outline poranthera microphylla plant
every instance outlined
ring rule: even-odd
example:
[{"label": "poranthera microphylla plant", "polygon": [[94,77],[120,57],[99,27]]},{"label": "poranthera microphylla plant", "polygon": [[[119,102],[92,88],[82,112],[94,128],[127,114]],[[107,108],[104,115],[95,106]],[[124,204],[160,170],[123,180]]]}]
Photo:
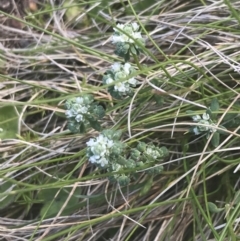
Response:
[{"label": "poranthera microphylla plant", "polygon": [[138,142],[138,144],[135,148],[131,148],[121,141],[121,131],[110,130],[108,129],[102,131],[99,136],[95,138],[91,138],[87,143],[87,155],[90,162],[97,165],[101,169],[108,170],[106,171],[112,174],[108,178],[113,181],[118,181],[119,184],[124,185],[128,184],[131,178],[133,178],[136,170],[141,170],[141,167],[146,169],[147,167],[149,168],[146,172],[151,174],[155,174],[159,173],[163,170],[163,166],[156,165],[158,164],[168,155],[168,151],[166,147],[159,148],[154,145],[148,145],[143,142]]},{"label": "poranthera microphylla plant", "polygon": [[[134,148],[129,146],[121,140],[122,133],[121,130],[117,130],[105,129],[100,132],[98,136],[87,141],[87,155],[89,162],[96,165],[100,170],[104,170],[108,172],[110,181],[116,181],[121,185],[127,185],[136,175],[136,170],[145,170],[145,173],[152,174],[156,174],[161,172],[164,168],[160,164],[164,157],[168,156],[168,151],[166,147],[158,147],[152,144],[147,144],[143,142],[139,142]],[[103,76],[103,84],[108,86],[107,89],[111,96],[116,99],[122,99],[130,97],[134,94],[135,90],[139,83],[136,77],[137,69],[129,62],[131,55],[139,66],[137,58],[141,51],[138,43],[144,46],[145,42],[141,34],[139,25],[135,23],[130,24],[117,24],[112,37],[112,43],[116,46],[115,54],[124,59],[123,63],[117,62],[112,64]],[[66,116],[68,120],[68,129],[74,133],[84,133],[87,128],[91,127],[98,131],[101,130],[100,120],[104,117],[105,112],[102,106],[95,101],[93,95],[89,94],[67,100],[65,104],[66,110]]]},{"label": "poranthera microphylla plant", "polygon": [[[137,170],[143,171],[148,174],[155,174],[160,173],[164,167],[160,164],[163,159],[168,156],[168,151],[166,147],[158,147],[152,144],[147,144],[143,142],[138,142],[137,146],[133,147],[129,146],[121,140],[122,133],[121,130],[116,130],[108,129],[102,130],[100,121],[105,116],[105,109],[95,101],[93,95],[89,94],[78,97],[66,101],[66,116],[68,120],[68,127],[71,132],[78,133],[84,133],[87,128],[91,127],[97,131],[101,131],[97,137],[92,138],[86,143],[87,147],[87,155],[89,162],[96,165],[100,170],[104,170],[108,172],[110,181],[116,181],[121,185],[126,185],[136,176]],[[129,24],[117,24],[112,37],[112,42],[116,48],[114,53],[124,59],[123,63],[117,62],[112,64],[108,70],[103,74],[103,85],[107,85],[107,90],[114,99],[124,99],[131,96],[135,93],[135,89],[139,84],[136,74],[141,67],[138,61],[138,56],[142,51],[140,46],[144,46],[145,42],[141,34],[139,26],[136,22]],[[204,134],[208,138],[213,132],[212,144],[215,146],[219,145],[219,138],[220,132],[218,127],[224,129],[223,126],[216,126],[216,116],[213,112],[218,111],[219,107],[218,102],[215,100],[211,103],[211,107],[206,112],[201,115],[195,115],[193,111],[187,112],[192,115],[192,118],[196,125],[190,128],[190,131],[196,135]],[[138,68],[129,62],[131,56],[132,56]]]},{"label": "poranthera microphylla plant", "polygon": [[131,96],[134,92],[134,89],[131,87],[136,87],[138,83],[138,82],[135,78],[130,76],[135,74],[136,70],[132,67],[130,63],[120,64],[122,63],[114,63],[111,67],[111,69],[107,70],[103,78],[103,84],[108,85],[113,83],[115,84],[108,87],[108,91],[111,95],[113,97],[117,99],[121,99],[127,96]]},{"label": "poranthera microphylla plant", "polygon": [[190,127],[189,131],[194,134],[197,135],[203,135],[208,139],[212,133],[213,135],[211,141],[212,145],[216,148],[219,144],[220,140],[220,134],[225,134],[227,133],[223,130],[226,130],[225,126],[221,125],[217,125],[217,114],[213,112],[215,112],[219,111],[219,104],[217,100],[218,99],[213,99],[210,106],[206,111],[206,112],[201,115],[198,114],[194,114],[194,112],[190,110],[186,112],[191,115],[193,121],[197,124],[194,126]]},{"label": "poranthera microphylla plant", "polygon": [[66,101],[65,105],[66,109],[67,109],[65,113],[68,120],[68,128],[71,132],[76,133],[84,133],[86,129],[86,128],[90,126],[97,130],[101,130],[101,127],[98,120],[104,117],[105,113],[105,111],[101,105],[97,105],[94,101],[93,95],[83,95],[83,96],[70,99]]}]

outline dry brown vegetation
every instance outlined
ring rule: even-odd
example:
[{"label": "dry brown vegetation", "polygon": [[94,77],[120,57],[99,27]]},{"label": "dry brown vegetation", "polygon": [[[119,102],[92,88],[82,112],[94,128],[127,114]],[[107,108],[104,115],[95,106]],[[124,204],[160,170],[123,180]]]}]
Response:
[{"label": "dry brown vegetation", "polygon": [[[0,198],[9,198],[6,205],[0,209],[0,240],[6,241],[33,240],[40,241],[55,240],[140,241],[234,241],[239,240],[239,204],[234,202],[239,186],[239,177],[237,171],[239,160],[239,139],[238,125],[230,128],[227,136],[221,138],[220,145],[214,149],[207,140],[185,134],[192,122],[185,110],[194,110],[202,113],[202,107],[208,106],[212,98],[216,97],[220,104],[219,118],[224,117],[227,113],[238,114],[239,84],[240,19],[239,15],[240,1],[201,0],[193,1],[177,0],[142,2],[143,6],[135,1],[62,1],[0,0],[0,105],[14,108],[17,125],[17,133],[9,131],[10,137],[2,140],[0,147],[0,186],[7,182],[11,184],[8,190],[0,189]],[[140,137],[147,142],[162,143],[170,149],[170,156],[164,163],[164,172],[154,177],[149,184],[148,176],[142,175],[127,187],[122,187],[108,182],[107,173],[99,173],[95,167],[87,162],[84,151],[86,141],[97,133],[91,129],[84,135],[71,134],[67,131],[63,105],[65,100],[81,93],[91,93],[108,109],[102,125],[107,128],[117,127],[124,130],[123,139],[130,143]],[[147,37],[146,47],[147,53],[141,56],[140,62],[149,69],[140,73],[139,80],[146,81],[142,91],[133,101],[114,102],[102,84],[102,76],[108,66],[118,58],[113,53],[113,47],[109,38],[112,33],[112,28],[117,21],[122,23],[134,21],[140,22],[144,26],[143,33]],[[41,210],[46,203],[39,200],[38,193],[42,190],[49,190],[46,195],[52,200],[57,199],[58,193],[51,190],[59,191],[64,187],[70,187],[69,198],[76,194],[79,202],[70,207],[68,199],[59,206],[52,207],[54,216],[41,215]],[[207,202],[213,202],[220,208],[226,208],[221,212],[210,212]],[[5,109],[0,109],[0,128],[8,115]],[[161,107],[151,98],[155,94],[165,100]],[[154,78],[161,82],[157,88],[151,87],[150,82]],[[61,215],[65,206],[69,209],[66,215]],[[58,173],[65,173],[59,178]]]}]

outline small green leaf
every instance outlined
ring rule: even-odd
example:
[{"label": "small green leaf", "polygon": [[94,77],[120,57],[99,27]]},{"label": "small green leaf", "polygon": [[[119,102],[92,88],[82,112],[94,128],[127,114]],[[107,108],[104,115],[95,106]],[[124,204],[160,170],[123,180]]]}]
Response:
[{"label": "small green leaf", "polygon": [[228,135],[228,133],[229,132],[223,131],[228,129],[224,127],[225,126],[219,125],[219,128],[225,129],[223,130],[218,130],[216,131],[220,134]]},{"label": "small green leaf", "polygon": [[153,97],[154,101],[155,100],[157,105],[162,106],[164,103],[164,98],[161,96],[157,94],[154,94]]},{"label": "small green leaf", "polygon": [[209,211],[213,213],[217,213],[222,211],[223,210],[225,209],[223,208],[218,208],[214,203],[210,202],[207,203]]},{"label": "small green leaf", "polygon": [[186,114],[191,115],[195,115],[195,112],[191,110],[187,110],[186,113]]},{"label": "small green leaf", "polygon": [[130,58],[130,53],[128,52],[123,56],[119,56],[122,57],[123,57],[125,62],[128,62]]},{"label": "small green leaf", "polygon": [[131,52],[133,55],[137,55],[137,52],[134,46],[130,46],[132,47],[130,48]]},{"label": "small green leaf", "polygon": [[79,133],[82,134],[86,132],[86,129],[84,124],[82,123],[80,123],[79,129]]},{"label": "small green leaf", "polygon": [[98,121],[90,119],[88,119],[89,122],[91,127],[96,130],[99,131],[101,131],[101,126]]},{"label": "small green leaf", "polygon": [[215,97],[211,102],[210,109],[213,111],[219,111],[219,103],[217,99]]},{"label": "small green leaf", "polygon": [[169,155],[169,151],[165,146],[161,146],[163,147],[159,148],[159,151],[161,154],[162,159],[163,157],[167,157]]},{"label": "small green leaf", "polygon": [[[46,202],[42,208],[40,212],[40,216],[43,217],[43,216],[52,217],[56,215],[62,207],[67,199],[70,193],[64,192],[64,190],[61,190],[58,195],[53,201],[51,200]],[[69,209],[70,208],[79,202],[78,198],[73,195],[68,202],[64,210],[62,211],[61,215],[66,216],[64,215],[68,215],[71,213]],[[51,195],[53,200],[54,197],[55,196]]]},{"label": "small green leaf", "polygon": [[3,106],[5,107],[0,107],[0,139],[7,139],[16,138],[16,134],[18,134],[18,117],[15,108],[12,106]]},{"label": "small green leaf", "polygon": [[149,176],[149,177],[142,188],[139,195],[140,196],[146,195],[150,190],[153,184],[153,176]]},{"label": "small green leaf", "polygon": [[138,151],[142,152],[146,151],[147,146],[145,142],[143,142],[139,141],[137,147],[136,146],[137,150],[140,150]]},{"label": "small green leaf", "polygon": [[126,165],[125,165],[127,169],[131,170],[129,169],[135,169],[136,167],[136,162],[132,159],[129,158],[127,161]]},{"label": "small green leaf", "polygon": [[208,114],[211,120],[212,118],[213,120],[213,114],[211,109],[209,107],[206,111],[206,114]]},{"label": "small green leaf", "polygon": [[[6,74],[6,69],[7,69],[6,65],[7,63],[6,58],[2,57],[5,55],[2,55],[0,61],[0,73],[2,74]],[[0,77],[0,82],[2,80]],[[1,52],[2,54],[2,51]]]},{"label": "small green leaf", "polygon": [[123,174],[124,175],[119,175],[121,176],[117,177],[116,181],[121,185],[119,186],[125,186],[129,184],[130,180],[131,179],[127,176]]},{"label": "small green leaf", "polygon": [[189,137],[185,135],[184,137],[183,135],[183,139],[180,139],[179,142],[181,144],[184,155],[186,154],[189,149]]},{"label": "small green leaf", "polygon": [[121,156],[120,155],[116,161],[118,165],[119,163],[122,167],[123,166],[127,165],[128,161],[127,159]]},{"label": "small green leaf", "polygon": [[96,116],[97,114],[97,118],[99,119],[102,119],[105,115],[105,111],[103,107],[100,105],[96,106],[95,106],[93,110],[93,112]]},{"label": "small green leaf", "polygon": [[239,115],[235,113],[228,113],[224,116],[223,121],[229,121],[237,117]]},{"label": "small green leaf", "polygon": [[240,191],[237,191],[234,196],[234,204],[239,204],[240,200]]},{"label": "small green leaf", "polygon": [[[142,0],[140,1],[136,1],[136,4],[134,5],[134,9],[136,12],[140,12],[145,10],[152,6],[152,5],[156,3],[156,1],[154,0]],[[127,5],[126,10],[126,11],[128,14],[132,14],[132,10],[129,5],[128,7]]]},{"label": "small green leaf", "polygon": [[[71,187],[65,187],[67,188],[62,188],[59,192],[59,188],[53,188],[45,189],[40,191],[37,196],[38,200],[45,204],[44,205],[41,210],[40,212],[40,216],[43,217],[51,217],[56,215],[62,207],[69,196],[72,189]],[[61,214],[62,215],[68,215],[72,211],[71,208],[72,207],[78,203],[79,199],[79,195],[81,194],[80,189],[81,188],[76,188],[75,191],[69,200],[68,203],[65,208]],[[64,173],[59,173],[58,177],[61,178],[65,177]],[[57,181],[54,179],[52,179],[48,181],[49,185],[50,183],[54,183]],[[56,196],[57,192],[59,194]]]},{"label": "small green leaf", "polygon": [[116,99],[122,99],[123,98],[122,95],[119,94],[119,92],[114,90],[114,87],[109,87],[109,89],[108,90],[112,97]]},{"label": "small green leaf", "polygon": [[54,114],[57,116],[64,118],[66,118],[66,114],[61,112],[57,112],[57,110]]},{"label": "small green leaf", "polygon": [[11,204],[15,199],[15,197],[16,195],[9,194],[9,193],[12,189],[12,183],[8,182],[6,182],[0,185],[0,210],[3,209]]},{"label": "small green leaf", "polygon": [[152,175],[159,174],[163,172],[164,168],[161,164],[161,166],[157,165],[154,166],[154,167],[147,170],[146,169],[146,173],[148,173]]},{"label": "small green leaf", "polygon": [[67,0],[65,0],[64,5],[63,3],[63,7],[66,7],[65,16],[66,14],[67,21],[71,21],[78,16],[83,12],[84,12],[84,9],[80,8],[82,7],[76,6],[76,2],[72,3],[73,6],[71,8],[71,1]]},{"label": "small green leaf", "polygon": [[119,140],[120,139],[122,135],[122,131],[121,130],[117,130],[113,132],[112,139],[115,140]]},{"label": "small green leaf", "polygon": [[213,135],[212,139],[211,140],[212,145],[215,147],[219,146],[220,138],[220,134],[217,132],[216,131]]}]

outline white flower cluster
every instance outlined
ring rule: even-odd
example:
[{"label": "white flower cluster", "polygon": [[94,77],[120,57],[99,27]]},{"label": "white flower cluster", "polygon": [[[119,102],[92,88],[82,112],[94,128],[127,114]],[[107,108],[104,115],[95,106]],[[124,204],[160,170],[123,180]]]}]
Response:
[{"label": "white flower cluster", "polygon": [[[129,78],[127,77],[132,74],[131,73],[133,69],[131,65],[128,63],[126,63],[123,65],[119,63],[114,63],[111,67],[111,71],[112,71],[114,75],[114,79],[109,76],[110,77],[106,79],[106,84],[111,84],[112,82],[119,81],[119,82],[114,85],[114,90],[123,94],[127,94],[131,89],[130,90],[130,85],[134,87],[138,84],[138,81],[134,78],[133,77]],[[120,82],[121,79],[125,79],[125,80]]]},{"label": "white flower cluster", "polygon": [[[117,28],[113,28],[115,32],[115,33],[112,37],[112,41],[114,44],[120,42],[130,43],[134,43],[134,40],[141,39],[143,39],[141,34],[142,33],[138,32],[139,28],[139,25],[136,23],[132,23],[130,24],[117,24]],[[124,34],[127,33],[128,35]],[[132,38],[128,37],[131,36]]]},{"label": "white flower cluster", "polygon": [[77,97],[74,103],[73,102],[70,109],[66,110],[65,115],[66,113],[67,118],[73,118],[78,122],[83,122],[84,120],[84,114],[89,114],[88,111],[88,110],[90,106],[85,104],[84,98],[80,97]]},{"label": "white flower cluster", "polygon": [[150,156],[154,159],[157,159],[162,156],[161,155],[159,152],[160,151],[155,150],[150,147],[147,147],[145,151],[146,154]]},{"label": "white flower cluster", "polygon": [[200,115],[196,115],[192,117],[193,121],[194,121],[200,124],[207,125],[205,126],[201,126],[203,125],[195,126],[193,129],[193,133],[194,131],[195,135],[199,135],[202,132],[207,132],[207,131],[211,132],[215,132],[217,129],[214,127],[216,126],[212,121],[210,118],[209,114],[205,113],[202,116],[202,118]]},{"label": "white flower cluster", "polygon": [[92,138],[86,143],[88,147],[88,154],[89,160],[92,164],[93,163],[100,165],[102,167],[103,167],[107,166],[109,162],[108,158],[110,151],[110,149],[114,144],[113,140],[109,139],[103,135],[101,133],[98,137],[94,138]]}]

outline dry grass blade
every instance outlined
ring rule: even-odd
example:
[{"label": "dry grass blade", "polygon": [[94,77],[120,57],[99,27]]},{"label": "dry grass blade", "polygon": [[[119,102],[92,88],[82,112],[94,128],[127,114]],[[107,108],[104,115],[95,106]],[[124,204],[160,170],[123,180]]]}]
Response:
[{"label": "dry grass blade", "polygon": [[[216,0],[186,1],[182,0],[158,1],[131,1],[21,0],[2,1],[0,3],[0,108],[7,106],[15,106],[18,131],[17,136],[4,139],[0,142],[0,198],[0,204],[0,240],[5,241],[91,240],[146,241],[200,241],[227,240],[236,241],[239,237],[238,218],[240,214],[239,204],[233,203],[235,193],[239,188],[239,177],[232,172],[239,169],[239,126],[228,129],[217,148],[211,148],[211,138],[206,142],[188,135],[188,128],[193,124],[185,112],[192,109],[201,115],[209,105],[211,98],[216,97],[221,104],[218,127],[222,130],[221,124],[227,114],[239,114],[239,77],[240,29],[238,20],[233,11],[240,9],[240,1],[224,1]],[[142,138],[149,143],[164,144],[170,151],[170,158],[164,162],[164,172],[152,178],[152,187],[144,193],[149,180],[147,176],[141,173],[128,187],[120,187],[107,181],[108,172],[99,174],[99,169],[87,162],[85,150],[87,140],[98,133],[89,129],[85,135],[71,134],[67,129],[64,104],[65,100],[83,93],[91,93],[108,111],[103,120],[103,128],[117,127],[124,130],[123,140],[130,146]],[[138,78],[142,84],[131,100],[116,101],[111,98],[102,84],[102,76],[111,63],[119,59],[113,53],[113,46],[109,38],[115,22],[125,23],[135,21],[137,17],[144,27],[146,42],[146,50],[139,61],[143,67]],[[206,204],[211,201],[224,211],[212,214]],[[165,101],[159,105],[151,99],[154,94]],[[40,193],[45,191],[49,195],[47,204],[40,197]],[[225,218],[225,203],[232,205]],[[6,183],[10,185],[8,191],[1,189]],[[67,199],[61,200],[63,191],[68,194]],[[154,84],[152,80],[158,80],[158,85]],[[4,123],[0,118],[0,128]],[[135,12],[131,11],[130,2]],[[52,211],[54,215],[46,215]]]}]

